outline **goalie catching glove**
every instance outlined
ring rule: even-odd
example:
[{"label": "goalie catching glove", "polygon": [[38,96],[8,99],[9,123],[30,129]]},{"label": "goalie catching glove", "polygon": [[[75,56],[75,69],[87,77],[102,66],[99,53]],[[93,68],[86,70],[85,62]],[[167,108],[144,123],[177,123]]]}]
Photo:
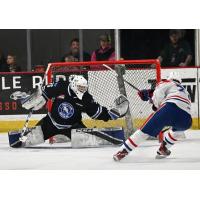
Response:
[{"label": "goalie catching glove", "polygon": [[28,97],[22,100],[22,107],[28,110],[32,109],[33,110],[35,111],[40,109],[46,104],[46,100],[45,99],[42,95],[42,92],[40,87],[37,91]]},{"label": "goalie catching glove", "polygon": [[109,115],[110,115],[112,120],[116,120],[118,118],[125,116],[128,110],[129,102],[127,98],[123,95],[121,95],[116,99],[115,99],[113,108],[109,111]]}]

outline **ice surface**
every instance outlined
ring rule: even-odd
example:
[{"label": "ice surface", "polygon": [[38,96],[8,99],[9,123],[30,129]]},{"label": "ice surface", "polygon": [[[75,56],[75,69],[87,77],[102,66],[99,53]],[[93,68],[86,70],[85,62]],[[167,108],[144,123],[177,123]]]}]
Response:
[{"label": "ice surface", "polygon": [[47,143],[39,146],[27,149],[14,149],[9,147],[8,142],[7,134],[0,134],[0,169],[22,170],[31,169],[86,169],[84,170],[103,169],[109,170],[140,169],[150,170],[159,169],[163,169],[167,170],[172,169],[200,169],[200,130],[190,130],[186,132],[186,140],[181,141],[171,148],[172,153],[170,157],[160,160],[155,159],[156,150],[158,149],[159,145],[157,141],[146,141],[145,143],[135,150],[126,158],[120,162],[113,162],[112,156],[118,149],[118,147],[91,148],[79,149],[70,149],[70,143],[62,144],[57,144],[51,145]]}]

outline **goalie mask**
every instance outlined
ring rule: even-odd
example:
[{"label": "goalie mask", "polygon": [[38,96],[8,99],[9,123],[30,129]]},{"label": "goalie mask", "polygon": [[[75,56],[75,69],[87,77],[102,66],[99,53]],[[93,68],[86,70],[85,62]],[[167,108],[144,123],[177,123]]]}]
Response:
[{"label": "goalie mask", "polygon": [[70,81],[69,79],[70,83],[70,87],[74,92],[80,100],[82,100],[83,94],[87,91],[88,87],[88,85],[87,81],[83,76],[79,75],[74,75],[73,78],[72,77]]}]

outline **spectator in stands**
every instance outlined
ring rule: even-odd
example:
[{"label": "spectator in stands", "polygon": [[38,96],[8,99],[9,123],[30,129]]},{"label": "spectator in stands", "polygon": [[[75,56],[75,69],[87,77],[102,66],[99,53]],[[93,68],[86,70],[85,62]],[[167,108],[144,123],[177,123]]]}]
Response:
[{"label": "spectator in stands", "polygon": [[44,65],[38,65],[34,67],[34,72],[38,72],[43,73],[45,72],[46,68]]},{"label": "spectator in stands", "polygon": [[111,60],[115,60],[115,51],[113,47],[111,47],[111,40],[109,35],[107,34],[103,34],[105,35],[101,35],[99,39],[100,43],[100,48],[94,51],[92,54],[91,60],[94,61],[100,61]]},{"label": "spectator in stands", "polygon": [[160,60],[161,66],[186,66],[190,65],[192,59],[192,55],[190,46],[188,42],[183,38],[185,33],[180,30],[172,29],[174,30],[170,30],[169,35],[170,43],[167,44],[161,52],[160,56],[157,58]]},{"label": "spectator in stands", "polygon": [[5,57],[4,56],[2,51],[0,49],[0,72],[4,72],[8,71],[8,69]]},{"label": "spectator in stands", "polygon": [[[79,60],[75,57],[69,54],[67,55],[66,53],[66,56],[64,58],[64,62],[78,62]],[[74,66],[72,67],[71,65],[70,69],[72,70],[83,69],[89,69],[89,66],[83,66],[77,67],[79,66]]]},{"label": "spectator in stands", "polygon": [[66,56],[64,58],[64,62],[77,62],[80,60],[78,59],[72,55],[70,54],[66,54]]},{"label": "spectator in stands", "polygon": [[8,72],[20,72],[21,70],[21,68],[17,65],[16,56],[12,54],[8,54],[7,57]]},{"label": "spectator in stands", "polygon": [[[69,53],[65,54],[62,58],[63,63],[64,62],[66,57],[71,56],[75,58],[74,60],[76,60],[73,62],[80,61],[80,52],[79,39],[77,38],[75,38],[71,40],[70,45],[70,49]],[[91,57],[90,54],[86,53],[88,52],[83,51],[83,61],[90,61]]]}]

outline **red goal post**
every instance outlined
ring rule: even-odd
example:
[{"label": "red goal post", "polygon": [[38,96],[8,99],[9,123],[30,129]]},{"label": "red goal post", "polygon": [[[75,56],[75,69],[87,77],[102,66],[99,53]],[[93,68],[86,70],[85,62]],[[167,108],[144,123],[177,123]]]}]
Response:
[{"label": "red goal post", "polygon": [[[48,82],[51,82],[52,80],[51,73],[52,75],[52,68],[55,67],[59,68],[60,67],[66,67],[68,66],[69,68],[75,66],[89,66],[93,68],[94,70],[99,68],[100,69],[103,64],[110,65],[132,65],[130,64],[140,65],[144,64],[145,65],[151,65],[150,69],[151,68],[153,68],[157,71],[156,76],[157,81],[160,81],[161,79],[161,70],[160,63],[158,59],[147,59],[143,60],[127,60],[109,61],[99,61],[81,62],[61,62],[49,63],[48,66],[47,70]],[[105,69],[105,68],[106,67],[102,68]],[[153,65],[155,66],[152,66]],[[142,67],[141,68],[142,70]]]},{"label": "red goal post", "polygon": [[[123,86],[130,103],[130,112],[129,121],[133,122],[133,126],[137,128],[142,125],[143,121],[148,117],[151,112],[151,107],[148,102],[141,101],[137,94],[137,91],[133,89],[130,85],[119,81],[124,79],[140,89],[144,89],[151,88],[155,87],[155,84],[161,80],[161,71],[160,64],[159,60],[155,59],[150,59],[146,60],[130,60],[108,61],[82,62],[65,62],[51,63],[49,64],[46,72],[47,76],[47,84],[57,81],[59,77],[66,79],[72,74],[76,74],[83,75],[88,81],[89,89],[88,87],[89,92],[93,95],[94,99],[102,105],[108,108],[111,106],[114,100],[119,94],[123,92]],[[87,116],[83,114],[83,120],[84,124],[88,127],[114,127],[118,126],[127,127],[127,118],[120,119],[115,121],[111,120],[108,122],[104,122],[100,120],[92,120]],[[118,78],[116,72],[105,67],[104,65],[106,65],[113,69],[121,68],[122,73],[117,72],[118,74]],[[51,108],[51,102],[49,102],[48,107],[49,111]]]}]

